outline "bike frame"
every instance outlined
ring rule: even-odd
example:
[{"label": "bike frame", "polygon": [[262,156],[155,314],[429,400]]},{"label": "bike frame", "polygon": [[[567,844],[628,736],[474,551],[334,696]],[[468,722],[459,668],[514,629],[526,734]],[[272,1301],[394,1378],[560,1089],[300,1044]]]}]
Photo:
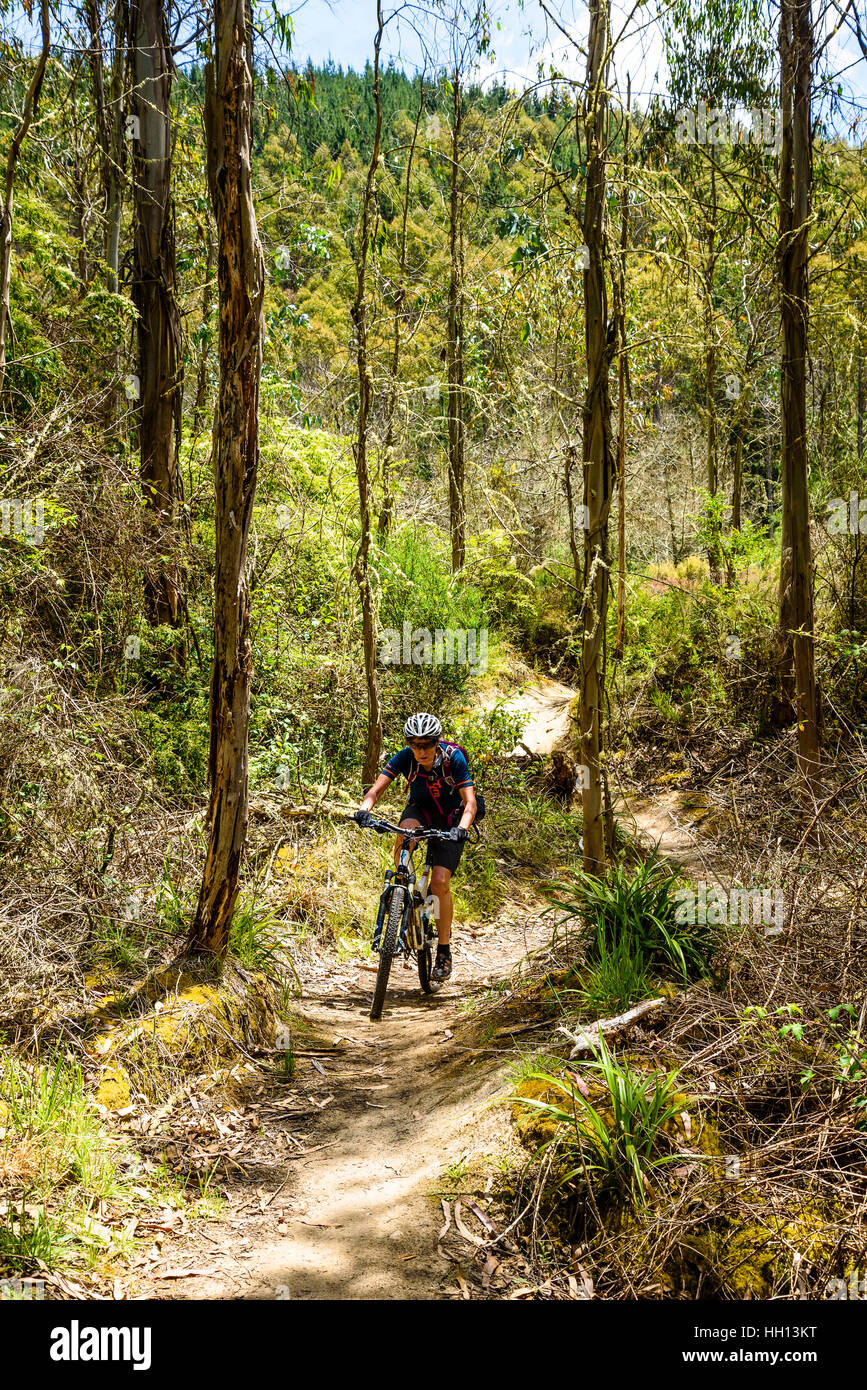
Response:
[{"label": "bike frame", "polygon": [[[365,825],[379,834],[393,834],[402,837],[395,867],[387,871],[378,909],[373,944],[380,957],[370,1016],[375,1021],[381,1017],[392,961],[401,955],[416,957],[421,988],[425,995],[436,993],[442,982],[433,979],[431,945],[438,936],[438,928],[426,907],[432,868],[426,864],[420,879],[416,880],[412,856],[419,844],[426,840],[452,840],[452,832],[431,828],[398,826],[368,817]],[[405,895],[405,900],[393,899],[396,890]],[[385,927],[388,950],[383,948],[383,931]],[[400,920],[396,917],[400,907]]]},{"label": "bike frame", "polygon": [[371,821],[371,828],[381,834],[392,833],[403,836],[403,843],[396,867],[387,871],[375,927],[374,942],[380,935],[390,901],[392,888],[399,885],[407,888],[407,906],[401,926],[400,937],[401,949],[405,954],[422,949],[427,942],[437,936],[437,930],[430,927],[430,919],[423,910],[427,899],[432,867],[425,864],[420,880],[416,880],[412,856],[421,843],[427,840],[451,838],[448,831],[418,827],[408,829],[382,821]]},{"label": "bike frame", "polygon": [[392,889],[396,886],[407,887],[407,901],[399,937],[400,950],[407,956],[413,951],[423,950],[426,940],[436,935],[435,929],[430,930],[430,920],[423,911],[427,899],[432,867],[426,863],[420,879],[416,879],[413,861],[413,855],[419,844],[412,846],[412,839],[445,838],[443,832],[422,832],[415,835],[403,832],[400,827],[387,826],[389,830],[405,834],[404,843],[395,869],[387,871],[383,891],[381,895],[374,936],[375,941],[380,935],[391,899]]}]

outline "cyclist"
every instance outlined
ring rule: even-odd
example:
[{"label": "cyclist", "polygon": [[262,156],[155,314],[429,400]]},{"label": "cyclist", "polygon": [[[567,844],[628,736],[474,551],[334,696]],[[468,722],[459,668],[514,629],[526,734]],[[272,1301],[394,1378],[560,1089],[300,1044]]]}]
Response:
[{"label": "cyclist", "polygon": [[[408,829],[421,826],[451,831],[449,840],[428,840],[427,863],[431,865],[430,891],[438,904],[438,948],[432,976],[433,980],[442,983],[450,977],[452,970],[450,940],[453,910],[450,882],[460,860],[469,829],[479,810],[473,780],[465,755],[460,748],[441,739],[442,725],[438,717],[426,712],[411,715],[404,727],[407,746],[390,758],[361,803],[355,818],[362,827],[370,824],[372,808],[384,792],[398,776],[405,776],[408,784],[408,800],[398,823]],[[402,836],[395,846],[395,862],[399,858]]]}]

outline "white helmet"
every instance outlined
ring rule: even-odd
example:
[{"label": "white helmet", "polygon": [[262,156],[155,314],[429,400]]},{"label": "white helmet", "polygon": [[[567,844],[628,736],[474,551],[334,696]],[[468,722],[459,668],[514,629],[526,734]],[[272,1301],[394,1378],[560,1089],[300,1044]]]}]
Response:
[{"label": "white helmet", "polygon": [[416,738],[431,738],[438,739],[442,731],[442,726],[440,720],[430,713],[420,712],[410,716],[404,727],[404,732],[407,739]]}]

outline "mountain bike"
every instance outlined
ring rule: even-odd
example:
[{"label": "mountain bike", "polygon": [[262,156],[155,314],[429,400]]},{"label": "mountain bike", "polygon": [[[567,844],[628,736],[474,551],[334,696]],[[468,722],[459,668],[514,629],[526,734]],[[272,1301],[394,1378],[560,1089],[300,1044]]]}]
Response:
[{"label": "mountain bike", "polygon": [[392,961],[402,954],[408,960],[415,955],[421,989],[426,994],[435,993],[441,986],[432,979],[432,943],[437,940],[438,932],[428,895],[431,867],[426,864],[420,880],[416,880],[412,857],[417,842],[435,839],[451,839],[449,831],[416,827],[411,830],[380,820],[371,820],[369,827],[377,833],[403,835],[404,841],[396,868],[387,870],[379,905],[372,947],[379,952],[380,957],[370,1017],[373,1021],[381,1017]]}]

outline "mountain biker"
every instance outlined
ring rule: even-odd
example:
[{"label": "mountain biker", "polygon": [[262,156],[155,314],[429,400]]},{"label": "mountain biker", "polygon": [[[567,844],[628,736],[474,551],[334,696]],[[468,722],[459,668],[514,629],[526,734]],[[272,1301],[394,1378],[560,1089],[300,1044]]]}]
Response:
[{"label": "mountain biker", "polygon": [[[450,977],[452,969],[450,940],[453,911],[450,880],[459,863],[469,830],[479,810],[472,776],[463,751],[441,739],[442,725],[438,717],[426,712],[411,715],[404,727],[407,746],[391,757],[361,803],[355,818],[363,827],[371,823],[371,810],[385,790],[401,775],[407,779],[409,795],[398,824],[408,829],[421,826],[451,831],[449,840],[428,840],[427,863],[431,865],[430,891],[438,903],[438,945],[432,980],[442,983]],[[398,837],[395,849],[395,863],[399,858],[403,837]]]}]

